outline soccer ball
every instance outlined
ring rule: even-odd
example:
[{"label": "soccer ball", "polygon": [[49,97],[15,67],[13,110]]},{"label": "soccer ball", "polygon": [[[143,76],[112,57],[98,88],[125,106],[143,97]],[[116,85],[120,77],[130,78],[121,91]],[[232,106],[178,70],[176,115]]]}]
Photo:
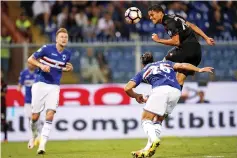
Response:
[{"label": "soccer ball", "polygon": [[125,21],[129,24],[135,24],[139,22],[142,17],[142,13],[141,12],[138,8],[134,7],[131,7],[127,9],[125,13]]}]

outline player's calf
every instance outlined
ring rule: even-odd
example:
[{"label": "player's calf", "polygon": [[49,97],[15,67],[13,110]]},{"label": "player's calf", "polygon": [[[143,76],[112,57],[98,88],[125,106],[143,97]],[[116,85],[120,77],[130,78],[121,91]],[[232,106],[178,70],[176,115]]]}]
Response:
[{"label": "player's calf", "polygon": [[52,122],[54,117],[55,111],[53,110],[47,110],[46,116],[46,120],[43,126],[41,134],[39,148],[37,152],[39,154],[44,154],[45,152],[45,147],[48,140],[49,136],[52,126]]}]

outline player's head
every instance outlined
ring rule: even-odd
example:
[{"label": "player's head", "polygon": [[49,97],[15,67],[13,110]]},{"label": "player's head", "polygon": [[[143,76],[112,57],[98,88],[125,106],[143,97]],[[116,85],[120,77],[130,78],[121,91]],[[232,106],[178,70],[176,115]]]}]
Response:
[{"label": "player's head", "polygon": [[154,24],[161,23],[162,21],[162,19],[164,15],[164,11],[162,7],[160,5],[156,4],[157,5],[154,5],[148,8],[148,12],[149,18],[153,23]]},{"label": "player's head", "polygon": [[150,63],[154,62],[153,56],[152,53],[148,52],[144,52],[146,53],[142,54],[140,60],[141,58],[141,62],[143,66],[145,66]]},{"label": "player's head", "polygon": [[58,44],[62,47],[65,47],[67,45],[68,41],[68,33],[66,29],[64,28],[60,28],[56,33],[56,44]]}]

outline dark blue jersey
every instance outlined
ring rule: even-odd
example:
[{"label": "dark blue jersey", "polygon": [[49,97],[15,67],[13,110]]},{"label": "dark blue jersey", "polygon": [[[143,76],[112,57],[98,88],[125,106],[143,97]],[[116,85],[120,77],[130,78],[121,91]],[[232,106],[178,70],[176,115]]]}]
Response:
[{"label": "dark blue jersey", "polygon": [[19,84],[22,84],[20,85],[25,86],[25,103],[31,103],[32,96],[31,91],[32,86],[35,81],[37,75],[36,72],[38,70],[36,70],[32,72],[28,69],[23,69],[25,70],[21,71],[19,78]]},{"label": "dark blue jersey", "polygon": [[157,86],[167,85],[178,89],[181,90],[180,86],[176,78],[176,73],[173,68],[174,64],[173,62],[169,61],[158,61],[147,65],[135,76],[131,79],[132,81],[136,82],[136,86],[137,86],[142,82],[148,83],[148,84],[152,85],[152,88],[159,87]]},{"label": "dark blue jersey", "polygon": [[71,56],[71,52],[65,49],[60,53],[58,51],[56,47],[56,44],[48,44],[50,45],[45,45],[42,47],[36,52],[33,55],[35,59],[40,59],[40,62],[43,64],[50,66],[50,72],[43,72],[40,68],[39,73],[37,80],[39,82],[43,82],[49,84],[55,84],[59,86],[62,75],[62,68],[65,67],[67,62],[69,62]]}]

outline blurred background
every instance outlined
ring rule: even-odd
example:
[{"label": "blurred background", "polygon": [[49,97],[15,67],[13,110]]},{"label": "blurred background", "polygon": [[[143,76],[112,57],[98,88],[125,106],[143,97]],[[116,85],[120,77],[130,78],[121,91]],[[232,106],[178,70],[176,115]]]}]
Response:
[{"label": "blurred background", "polygon": [[[184,106],[194,107],[190,111],[204,120],[208,121],[209,111],[213,112],[213,116],[217,121],[222,118],[233,118],[235,127],[230,124],[221,129],[224,131],[213,135],[237,135],[236,131],[237,117],[237,58],[237,1],[186,1],[180,2],[172,1],[166,2],[160,1],[156,2],[150,1],[60,1],[51,0],[49,1],[1,1],[1,69],[3,73],[3,77],[9,86],[6,95],[6,101],[9,108],[9,120],[14,122],[15,118],[23,115],[22,108],[17,115],[17,110],[13,111],[13,107],[22,107],[24,104],[24,90],[20,94],[16,89],[20,71],[27,67],[27,58],[44,44],[55,42],[55,34],[58,28],[63,27],[68,29],[70,41],[68,47],[73,53],[71,58],[71,62],[74,67],[74,71],[69,73],[65,73],[62,79],[62,83],[60,97],[60,106],[70,107],[77,107],[93,105],[100,105],[106,110],[109,106],[104,107],[103,105],[112,105],[115,110],[123,105],[127,107],[138,104],[133,100],[127,97],[123,91],[124,84],[140,70],[140,55],[146,51],[150,51],[154,54],[155,60],[161,60],[172,47],[161,45],[152,41],[151,36],[152,33],[158,33],[161,38],[169,38],[162,26],[152,24],[147,15],[147,10],[150,5],[157,3],[161,4],[167,14],[178,14],[200,27],[208,36],[213,37],[216,41],[216,45],[213,47],[207,45],[204,40],[198,37],[202,46],[202,51],[203,57],[200,66],[211,66],[215,68],[215,75],[203,74],[196,74],[195,76],[189,77],[185,85],[180,103],[185,103],[177,110],[185,113]],[[139,8],[142,12],[143,17],[139,23],[135,25],[129,25],[124,22],[124,13],[126,9],[133,6]],[[136,90],[145,93],[149,93],[150,87],[142,85]],[[121,137],[136,137],[144,136],[140,128],[138,134],[127,135],[123,133]],[[21,139],[25,140],[25,136],[15,138],[12,134],[8,139],[15,140]],[[205,127],[205,131],[211,135],[213,134],[209,127]],[[194,112],[198,109],[200,103],[203,103],[202,111]],[[181,132],[172,132],[167,135],[186,134]],[[110,116],[116,119],[122,117],[123,110],[120,115]],[[15,130],[15,134],[21,134],[25,131],[19,131]],[[78,115],[70,112],[72,119]],[[93,73],[88,74],[86,69],[91,69]],[[120,136],[110,134],[112,139]],[[103,117],[107,117],[107,113],[103,111]],[[187,132],[186,135],[193,135],[193,132]],[[91,111],[92,115],[97,114],[95,111]],[[222,111],[225,115],[219,115]],[[64,138],[60,136],[54,139]],[[140,110],[142,106],[137,106]],[[20,122],[15,122],[16,126]],[[138,111],[137,118],[139,120]],[[188,117],[184,119],[190,120]],[[97,137],[96,133],[93,137]]]}]

